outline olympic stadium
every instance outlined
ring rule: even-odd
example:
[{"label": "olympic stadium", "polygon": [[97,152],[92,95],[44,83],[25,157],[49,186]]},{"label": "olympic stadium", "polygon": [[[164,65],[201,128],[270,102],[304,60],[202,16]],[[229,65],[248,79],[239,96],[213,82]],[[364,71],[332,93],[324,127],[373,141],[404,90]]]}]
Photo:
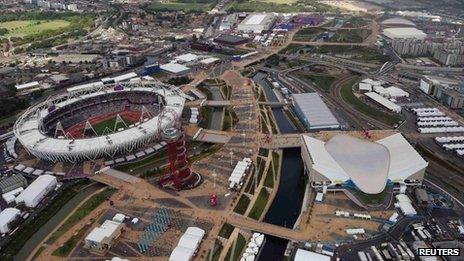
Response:
[{"label": "olympic stadium", "polygon": [[14,134],[22,145],[29,153],[42,160],[54,162],[77,162],[102,158],[109,158],[130,153],[160,138],[162,130],[174,126],[181,116],[186,96],[176,87],[156,81],[139,80],[127,82],[92,85],[88,85],[84,88],[75,88],[60,96],[55,96],[28,109],[16,122],[14,126]]}]

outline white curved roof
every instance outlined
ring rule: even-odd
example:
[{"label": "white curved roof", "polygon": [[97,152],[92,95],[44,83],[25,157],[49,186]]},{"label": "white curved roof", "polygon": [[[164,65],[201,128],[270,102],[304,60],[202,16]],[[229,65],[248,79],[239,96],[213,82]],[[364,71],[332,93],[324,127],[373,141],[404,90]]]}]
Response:
[{"label": "white curved roof", "polygon": [[[75,161],[79,159],[93,159],[107,155],[113,155],[118,152],[128,151],[149,141],[158,131],[160,127],[163,128],[172,123],[173,119],[164,117],[161,122],[161,126],[158,126],[159,116],[156,116],[131,128],[104,136],[80,139],[57,138],[49,137],[39,130],[39,123],[44,117],[48,115],[48,101],[35,107],[30,109],[20,117],[16,123],[14,129],[16,137],[27,150],[38,158],[54,161]],[[148,81],[140,83],[118,83],[118,85],[123,85],[126,89],[117,91],[118,92],[143,91],[149,93],[155,93],[164,97],[166,102],[163,110],[168,110],[180,116],[182,111],[185,100],[184,96],[176,89],[167,89],[159,82]],[[79,90],[83,93],[71,94],[56,98],[61,100],[53,104],[58,108],[66,106],[80,100],[113,92],[115,92],[113,83],[105,86],[96,86],[92,87],[97,89],[88,91],[84,90]]]},{"label": "white curved roof", "polygon": [[412,39],[412,38],[421,40],[425,39],[427,35],[422,31],[416,28],[412,27],[397,27],[393,28],[388,28],[383,30],[383,34],[387,37],[391,39]]},{"label": "white curved roof", "polygon": [[381,24],[386,25],[403,25],[416,26],[414,25],[416,24],[409,20],[401,18],[390,18],[381,22]]},{"label": "white curved roof", "polygon": [[334,183],[341,183],[350,180],[363,192],[369,194],[376,194],[383,191],[388,180],[395,182],[402,182],[410,176],[426,168],[428,164],[414,149],[401,134],[398,133],[375,142],[368,141],[345,135],[338,135],[325,142],[303,135],[304,142],[311,157],[313,165],[310,167]]},{"label": "white curved roof", "polygon": [[390,157],[388,149],[380,144],[355,138],[351,136],[343,135],[338,135],[329,140],[325,145],[325,148],[338,164],[348,175],[358,188],[361,188],[365,193],[372,194],[377,194],[383,191],[385,187],[389,169]]}]

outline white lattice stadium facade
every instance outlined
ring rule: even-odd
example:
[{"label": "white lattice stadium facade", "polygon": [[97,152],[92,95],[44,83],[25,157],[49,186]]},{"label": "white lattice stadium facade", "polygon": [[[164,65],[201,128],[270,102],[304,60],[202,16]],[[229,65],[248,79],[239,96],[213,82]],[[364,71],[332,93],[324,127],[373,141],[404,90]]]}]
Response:
[{"label": "white lattice stadium facade", "polygon": [[[53,162],[76,162],[88,160],[93,160],[105,157],[112,157],[123,154],[128,154],[158,139],[163,129],[173,126],[181,116],[185,101],[185,95],[179,88],[156,81],[148,81],[143,80],[135,82],[128,82],[89,87],[71,91],[62,95],[53,97],[28,109],[16,122],[14,126],[14,133],[24,148],[31,154],[40,159]],[[154,95],[162,98],[162,107],[157,115],[139,122],[126,129],[105,135],[79,139],[66,136],[55,136],[47,134],[43,125],[44,120],[50,112],[50,107],[57,109],[71,106],[75,103],[98,96],[103,96],[116,92],[123,93],[144,92],[148,95]]]}]

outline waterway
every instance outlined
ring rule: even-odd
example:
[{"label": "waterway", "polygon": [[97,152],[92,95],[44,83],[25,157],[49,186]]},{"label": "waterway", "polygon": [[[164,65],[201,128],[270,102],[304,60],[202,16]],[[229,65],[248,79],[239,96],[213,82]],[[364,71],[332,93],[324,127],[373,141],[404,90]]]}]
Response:
[{"label": "waterway", "polygon": [[[305,186],[304,187],[303,163],[300,154],[300,148],[289,148],[283,150],[282,170],[278,190],[276,195],[264,219],[265,222],[285,227],[293,228],[294,224],[298,218],[300,213],[304,196]],[[258,260],[260,261],[273,260],[282,260],[284,255],[288,240],[271,236],[266,236],[266,242],[263,246],[261,253]]]},{"label": "waterway", "polygon": [[86,198],[91,194],[105,186],[99,183],[96,183],[83,189],[77,193],[74,197],[61,207],[61,209],[45,224],[35,233],[33,234],[17,254],[15,257],[15,260],[26,260],[27,258],[38,245],[59,225],[61,221],[65,218]]},{"label": "waterway", "polygon": [[[293,228],[294,224],[298,218],[301,210],[305,190],[304,183],[304,172],[302,159],[300,154],[301,150],[300,148],[283,149],[283,155],[281,171],[279,187],[276,195],[264,219],[265,222],[290,228]],[[288,240],[271,236],[266,236],[266,242],[263,246],[258,261],[276,260],[281,260],[283,259]],[[277,125],[281,133],[294,133],[297,131],[281,108],[273,108],[272,111],[277,123]],[[268,101],[278,101],[277,97],[268,82],[264,80],[266,76],[265,74],[258,74],[253,78],[263,89],[267,97]]]},{"label": "waterway", "polygon": [[[278,127],[281,133],[285,134],[290,133],[295,133],[296,129],[287,117],[283,109],[279,108],[273,108],[272,111],[275,118],[277,122]],[[254,82],[261,86],[265,93],[267,100],[271,102],[277,102],[279,101],[273,89],[270,85],[268,81],[266,80],[267,74],[258,72],[253,78]]]}]

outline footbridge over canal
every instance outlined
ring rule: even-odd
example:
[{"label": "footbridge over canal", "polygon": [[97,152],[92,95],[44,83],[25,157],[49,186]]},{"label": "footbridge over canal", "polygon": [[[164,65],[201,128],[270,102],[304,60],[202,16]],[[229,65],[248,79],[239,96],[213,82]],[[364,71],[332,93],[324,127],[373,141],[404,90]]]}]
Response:
[{"label": "footbridge over canal", "polygon": [[294,241],[306,241],[310,239],[303,231],[296,229],[292,229],[259,221],[246,217],[241,216],[236,214],[232,214],[227,217],[227,223],[245,230],[249,230],[255,232],[263,233],[264,234],[286,239]]}]

